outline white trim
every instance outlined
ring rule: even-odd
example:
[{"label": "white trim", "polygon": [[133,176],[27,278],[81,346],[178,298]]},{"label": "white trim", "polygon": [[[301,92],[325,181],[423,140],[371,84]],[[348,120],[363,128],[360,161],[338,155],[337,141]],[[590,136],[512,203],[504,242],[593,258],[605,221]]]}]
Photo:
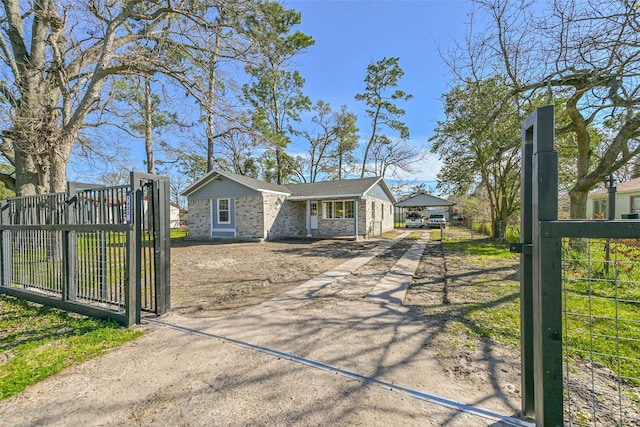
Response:
[{"label": "white trim", "polygon": [[[219,224],[231,224],[231,198],[218,198],[220,199],[214,199],[216,200],[216,204],[217,210],[216,208],[217,219],[216,223]],[[227,209],[225,210],[228,214],[228,220],[226,221],[221,221],[220,218],[221,209],[220,208],[220,201],[222,200],[226,200],[227,202]]]},{"label": "white trim", "polygon": [[[266,189],[256,188],[255,191],[266,193],[278,194],[279,195],[290,196],[291,193],[281,192]],[[240,183],[239,181],[238,183]]]},{"label": "white trim", "polygon": [[354,201],[354,219],[353,217],[354,223],[354,239],[357,240],[358,238],[358,198],[355,198]]},{"label": "white trim", "polygon": [[311,226],[311,201],[307,199],[306,203],[306,207],[307,229],[307,237],[312,237]]},{"label": "white trim", "polygon": [[320,195],[298,196],[292,196],[288,197],[288,200],[295,201],[318,200],[324,201],[327,200],[331,200],[348,198],[363,197],[363,194],[338,194],[334,195],[326,195],[318,196]]}]

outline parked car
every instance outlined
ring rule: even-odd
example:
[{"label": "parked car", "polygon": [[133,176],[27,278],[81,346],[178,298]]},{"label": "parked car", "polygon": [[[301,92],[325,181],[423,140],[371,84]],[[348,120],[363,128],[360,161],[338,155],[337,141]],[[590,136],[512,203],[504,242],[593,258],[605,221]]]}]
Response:
[{"label": "parked car", "polygon": [[437,228],[446,227],[446,219],[444,215],[442,214],[431,214],[428,219],[427,221],[427,225],[431,228]]},{"label": "parked car", "polygon": [[405,220],[405,228],[413,227],[417,227],[421,228],[424,227],[424,219],[420,213],[418,212],[410,212],[406,215]]}]

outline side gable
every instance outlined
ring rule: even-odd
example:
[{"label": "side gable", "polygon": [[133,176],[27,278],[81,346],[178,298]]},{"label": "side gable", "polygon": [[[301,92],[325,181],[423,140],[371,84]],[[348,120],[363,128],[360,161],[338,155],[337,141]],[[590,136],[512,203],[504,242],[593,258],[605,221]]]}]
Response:
[{"label": "side gable", "polygon": [[385,200],[389,201],[391,204],[395,204],[396,202],[395,198],[383,179],[380,179],[365,192],[365,194]]},{"label": "side gable", "polygon": [[[245,188],[244,192],[236,193],[232,196],[225,195],[220,197],[241,197],[254,195],[256,193],[268,192],[285,195],[291,194],[286,187],[280,185],[268,183],[251,177],[240,175],[225,171],[217,171],[215,170],[210,172],[201,179],[191,185],[180,194],[193,199],[203,199],[208,198],[196,194],[204,190],[205,194],[208,190],[206,190],[212,182],[219,181],[231,182],[237,184],[236,188]],[[246,190],[252,190],[252,192],[246,193]]]},{"label": "side gable", "polygon": [[419,193],[396,204],[396,206],[401,207],[435,207],[452,206],[456,204],[449,201],[423,192]]},{"label": "side gable", "polygon": [[224,176],[220,175],[210,180],[189,193],[186,192],[182,194],[187,194],[189,199],[194,200],[202,200],[226,198],[253,197],[262,194],[258,191],[250,188]]}]

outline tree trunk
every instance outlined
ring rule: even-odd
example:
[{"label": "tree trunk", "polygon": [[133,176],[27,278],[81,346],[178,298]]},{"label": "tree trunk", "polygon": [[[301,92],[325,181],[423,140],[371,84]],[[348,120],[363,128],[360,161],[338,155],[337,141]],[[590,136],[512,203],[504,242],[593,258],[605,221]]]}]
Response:
[{"label": "tree trunk", "polygon": [[51,148],[49,155],[50,174],[49,179],[49,187],[51,192],[65,192],[67,189],[67,178],[66,171],[73,145],[76,139],[77,135],[76,133],[62,137],[57,144]]},{"label": "tree trunk", "polygon": [[570,201],[570,219],[586,219],[587,204],[587,200],[588,190],[580,190],[575,188],[575,187],[569,191]]},{"label": "tree trunk", "polygon": [[282,185],[283,179],[283,164],[281,151],[283,150],[279,147],[281,146],[276,146],[275,156],[276,158],[277,180],[276,184],[277,183],[278,185]]},{"label": "tree trunk", "polygon": [[48,181],[48,164],[41,164],[49,160],[35,154],[31,154],[16,150],[15,156],[16,196],[27,196],[47,193],[48,189],[47,185]]}]

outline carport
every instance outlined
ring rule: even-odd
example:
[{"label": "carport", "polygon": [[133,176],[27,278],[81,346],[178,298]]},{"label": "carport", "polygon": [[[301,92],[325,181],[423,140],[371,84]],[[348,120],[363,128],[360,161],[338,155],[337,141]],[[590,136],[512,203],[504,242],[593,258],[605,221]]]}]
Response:
[{"label": "carport", "polygon": [[441,208],[446,209],[448,214],[447,217],[450,219],[453,213],[453,206],[457,204],[448,200],[431,195],[423,191],[422,191],[408,197],[401,201],[395,204],[395,224],[404,223],[404,220],[407,210],[422,210],[432,208]]}]

